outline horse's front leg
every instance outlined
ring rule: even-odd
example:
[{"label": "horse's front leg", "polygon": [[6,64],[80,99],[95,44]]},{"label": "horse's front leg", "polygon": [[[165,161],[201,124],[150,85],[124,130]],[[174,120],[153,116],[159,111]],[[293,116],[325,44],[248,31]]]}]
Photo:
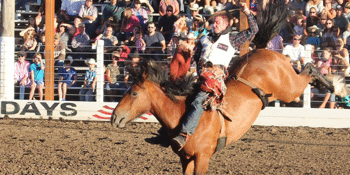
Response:
[{"label": "horse's front leg", "polygon": [[180,156],[180,158],[183,170],[183,174],[186,175],[192,175],[194,171],[194,160],[192,159],[187,159],[183,156]]},{"label": "horse's front leg", "polygon": [[212,155],[213,154],[206,153],[202,153],[200,154],[195,156],[194,165],[195,166],[194,173],[196,175],[202,175],[206,174],[206,173],[208,169],[210,159]]}]

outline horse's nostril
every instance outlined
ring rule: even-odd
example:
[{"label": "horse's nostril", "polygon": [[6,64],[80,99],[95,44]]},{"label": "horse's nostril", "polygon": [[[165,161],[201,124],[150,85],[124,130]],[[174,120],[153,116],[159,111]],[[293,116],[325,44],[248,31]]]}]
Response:
[{"label": "horse's nostril", "polygon": [[111,116],[111,122],[112,126],[115,126],[115,122],[117,117],[117,115],[113,113]]}]

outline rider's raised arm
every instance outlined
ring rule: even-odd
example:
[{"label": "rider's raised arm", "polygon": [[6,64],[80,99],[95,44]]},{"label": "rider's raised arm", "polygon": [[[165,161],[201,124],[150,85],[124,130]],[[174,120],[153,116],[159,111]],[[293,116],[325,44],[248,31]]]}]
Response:
[{"label": "rider's raised arm", "polygon": [[240,32],[236,34],[232,33],[230,35],[230,41],[231,45],[235,48],[239,48],[241,44],[245,43],[247,41],[252,39],[254,35],[259,31],[258,26],[254,16],[250,13],[251,14],[246,14],[248,19],[249,27],[248,29]]}]

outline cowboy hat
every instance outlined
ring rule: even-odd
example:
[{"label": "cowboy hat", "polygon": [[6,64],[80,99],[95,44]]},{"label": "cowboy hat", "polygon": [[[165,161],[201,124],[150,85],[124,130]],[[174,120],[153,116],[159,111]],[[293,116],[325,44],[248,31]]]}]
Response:
[{"label": "cowboy hat", "polygon": [[201,10],[203,7],[199,7],[199,5],[197,4],[193,4],[188,8],[193,11]]},{"label": "cowboy hat", "polygon": [[309,27],[308,26],[308,30],[309,32],[316,31],[319,29],[316,25],[314,25]]},{"label": "cowboy hat", "polygon": [[193,32],[191,32],[187,35],[187,39],[196,39],[196,37]]},{"label": "cowboy hat", "polygon": [[91,59],[88,60],[87,64],[89,65],[94,64],[92,65],[97,65],[96,61],[95,60],[91,58]]}]

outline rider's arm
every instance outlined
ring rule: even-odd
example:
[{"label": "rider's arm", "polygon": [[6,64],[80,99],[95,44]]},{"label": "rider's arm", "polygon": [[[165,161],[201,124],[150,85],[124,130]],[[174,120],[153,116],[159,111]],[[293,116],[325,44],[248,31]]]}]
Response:
[{"label": "rider's arm", "polygon": [[251,13],[247,15],[248,19],[249,27],[247,30],[242,31],[237,34],[230,34],[230,39],[231,45],[235,48],[241,47],[239,46],[247,41],[252,39],[254,35],[259,31],[258,26],[254,16]]}]

